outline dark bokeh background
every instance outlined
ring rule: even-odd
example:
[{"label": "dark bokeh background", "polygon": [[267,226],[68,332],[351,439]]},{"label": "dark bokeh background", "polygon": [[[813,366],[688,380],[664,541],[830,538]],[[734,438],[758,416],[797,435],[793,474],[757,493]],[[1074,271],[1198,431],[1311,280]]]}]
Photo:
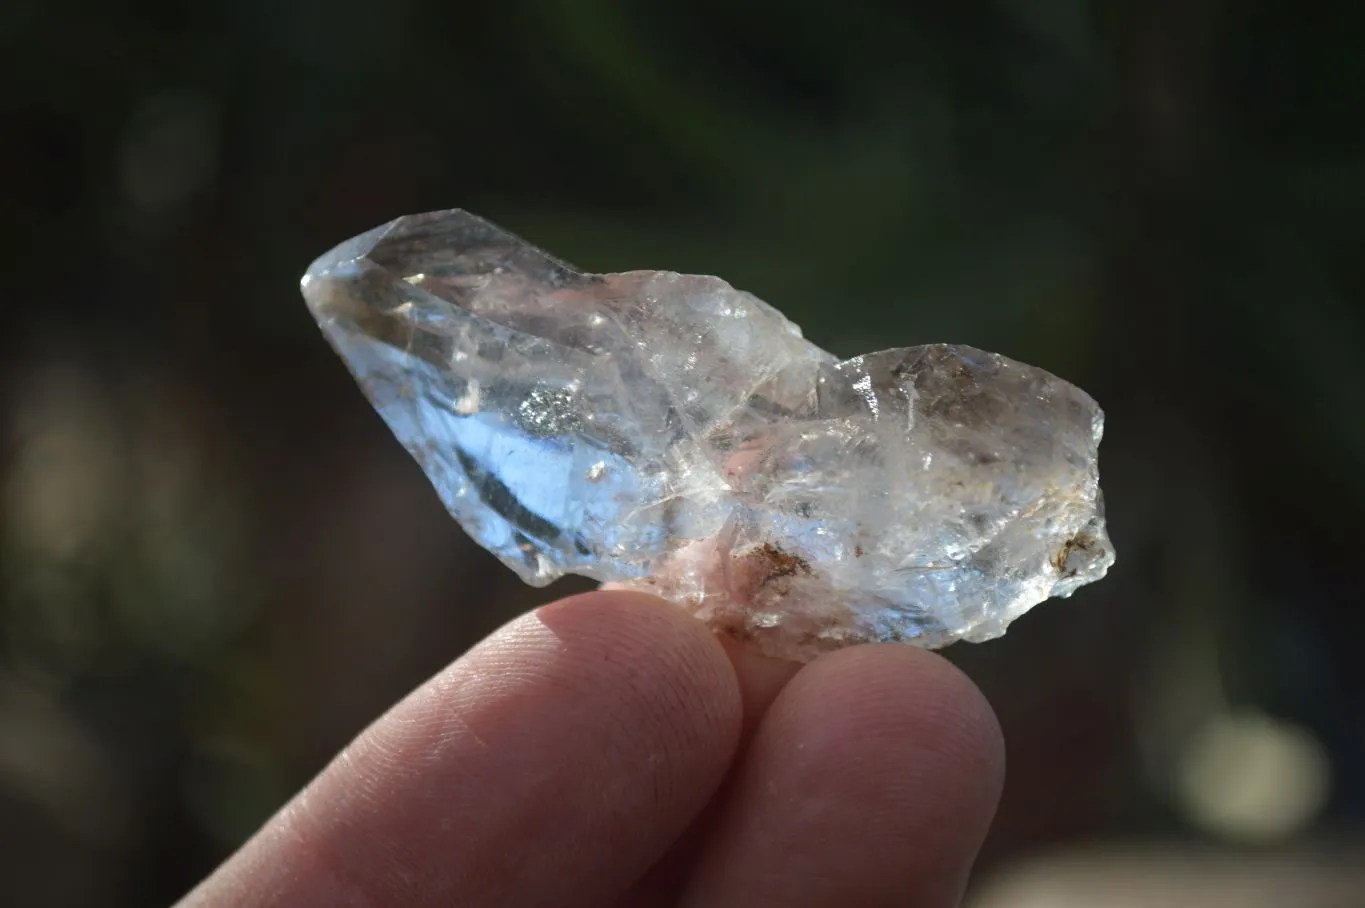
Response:
[{"label": "dark bokeh background", "polygon": [[9,0],[0,7],[4,283],[0,321],[0,904],[20,906],[167,904],[214,865],[384,707],[508,617],[572,586],[531,591],[465,539],[319,336],[295,290],[307,262],[339,240],[403,213],[456,206],[472,209],[591,271],[657,267],[718,274],[780,306],[836,353],[951,339],[1048,367],[1094,393],[1109,413],[1102,465],[1119,563],[1108,581],[1029,615],[1003,641],[949,650],[997,706],[1010,743],[1010,780],[975,902],[996,907],[1150,904],[1211,906],[1365,906],[1365,738],[1365,622],[1358,560],[1365,489],[1365,259],[1365,32],[1356,5],[1203,0],[995,0],[933,4],[581,0],[570,2]]}]

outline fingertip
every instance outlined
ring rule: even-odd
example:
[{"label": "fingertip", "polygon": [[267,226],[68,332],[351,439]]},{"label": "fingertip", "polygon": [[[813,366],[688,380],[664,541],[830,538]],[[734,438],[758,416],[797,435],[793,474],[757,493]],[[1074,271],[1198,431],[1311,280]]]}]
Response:
[{"label": "fingertip", "polygon": [[994,816],[1005,777],[1005,746],[998,720],[983,693],[961,670],[936,653],[892,643],[853,647],[822,657],[796,676],[775,702],[759,734],[773,733],[767,746],[801,748],[814,772],[843,779],[846,803],[865,802],[871,810],[885,810],[887,822],[909,835],[935,839],[936,848],[974,857]]},{"label": "fingertip", "polygon": [[653,865],[705,808],[724,778],[740,737],[742,703],[734,673],[723,650],[700,623],[673,606],[639,593],[610,590],[571,597],[519,617],[486,639],[375,722],[287,808],[192,897],[190,904],[327,905],[543,904],[567,905],[607,903]]},{"label": "fingertip", "polygon": [[808,689],[816,692],[830,718],[826,725],[830,737],[838,737],[843,728],[879,728],[890,734],[913,732],[917,752],[970,770],[976,783],[973,787],[993,807],[1003,785],[1005,766],[1005,744],[999,721],[982,691],[963,671],[938,653],[897,644],[876,644],[850,648],[827,655],[812,665],[810,675],[801,679]]},{"label": "fingertip", "polygon": [[703,856],[684,904],[727,905],[917,904],[956,905],[996,808],[1004,771],[1004,749],[999,727],[985,697],[958,669],[936,654],[898,645],[868,645],[831,653],[803,668],[778,694],[753,739],[713,843]]},{"label": "fingertip", "polygon": [[603,589],[572,596],[542,606],[525,619],[545,629],[564,645],[578,651],[573,663],[577,671],[619,673],[623,685],[644,695],[655,709],[686,723],[701,723],[694,733],[712,749],[728,747],[723,757],[727,760],[738,740],[743,717],[743,701],[734,670],[725,651],[702,623],[671,603],[642,592],[620,589]]},{"label": "fingertip", "polygon": [[[648,608],[662,607],[689,626],[692,630],[704,633],[710,640],[728,659],[739,694],[743,709],[745,736],[749,734],[785,685],[803,667],[802,663],[767,656],[723,633],[717,633],[684,612],[676,604],[612,583],[605,583],[595,592],[584,595],[597,596],[606,594],[632,596],[636,597],[635,604]],[[572,608],[579,597],[574,597],[546,608]]]}]

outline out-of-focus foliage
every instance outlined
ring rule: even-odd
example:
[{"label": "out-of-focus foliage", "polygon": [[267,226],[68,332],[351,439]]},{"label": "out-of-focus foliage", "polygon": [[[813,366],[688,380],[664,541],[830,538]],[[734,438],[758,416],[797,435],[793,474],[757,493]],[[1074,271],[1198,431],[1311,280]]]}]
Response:
[{"label": "out-of-focus foliage", "polygon": [[1291,845],[1360,830],[1365,809],[1365,625],[1356,566],[1365,493],[1365,270],[1356,239],[1365,210],[1365,31],[1354,7],[1192,0],[974,0],[950,4],[579,0],[506,3],[12,0],[1,8],[5,288],[0,333],[0,903],[26,906],[167,903],[203,874],[384,706],[510,615],[542,600],[465,541],[321,341],[294,289],[308,260],[338,240],[404,212],[469,207],[592,271],[649,267],[717,273],[787,310],[818,342],[843,353],[936,340],[968,342],[1045,366],[1094,392],[1110,416],[1103,467],[1119,564],[1109,581],[1021,621],[1005,640],[950,653],[987,689],[1011,740],[1011,779],[985,869],[1041,847],[1148,835]]}]

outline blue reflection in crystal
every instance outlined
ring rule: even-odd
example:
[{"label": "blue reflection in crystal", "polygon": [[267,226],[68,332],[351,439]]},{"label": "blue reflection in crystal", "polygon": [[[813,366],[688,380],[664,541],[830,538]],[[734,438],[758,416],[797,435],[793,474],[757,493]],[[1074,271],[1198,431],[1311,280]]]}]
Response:
[{"label": "blue reflection in crystal", "polygon": [[[640,486],[635,468],[626,458],[580,435],[533,435],[503,410],[461,412],[463,393],[453,393],[455,378],[418,356],[345,328],[329,333],[362,380],[378,412],[428,476],[443,503],[480,544],[514,564],[526,580],[541,584],[566,571],[600,574],[604,560],[619,566],[626,528],[621,518],[640,502]],[[502,387],[497,396],[505,400],[511,389]],[[529,398],[532,388],[519,391]],[[593,494],[582,494],[589,483]]]}]

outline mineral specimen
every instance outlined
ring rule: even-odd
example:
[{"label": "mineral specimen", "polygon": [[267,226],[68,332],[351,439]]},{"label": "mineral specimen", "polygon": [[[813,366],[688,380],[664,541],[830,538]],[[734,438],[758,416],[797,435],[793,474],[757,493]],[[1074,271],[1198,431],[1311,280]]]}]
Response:
[{"label": "mineral specimen", "polygon": [[935,345],[882,351],[842,361],[812,344],[775,308],[717,278],[664,272],[584,274],[476,216],[457,210],[403,217],[342,244],[313,263],[301,285],[318,323],[388,425],[425,471],[449,511],[472,537],[534,586],[571,573],[643,589],[678,603],[712,625],[773,655],[806,660],[827,650],[865,641],[904,641],[928,647],[998,637],[1012,620],[1048,596],[1063,596],[1104,575],[1115,558],[1105,531],[1097,468],[1103,413],[1086,393],[1044,371],[965,346]]}]

